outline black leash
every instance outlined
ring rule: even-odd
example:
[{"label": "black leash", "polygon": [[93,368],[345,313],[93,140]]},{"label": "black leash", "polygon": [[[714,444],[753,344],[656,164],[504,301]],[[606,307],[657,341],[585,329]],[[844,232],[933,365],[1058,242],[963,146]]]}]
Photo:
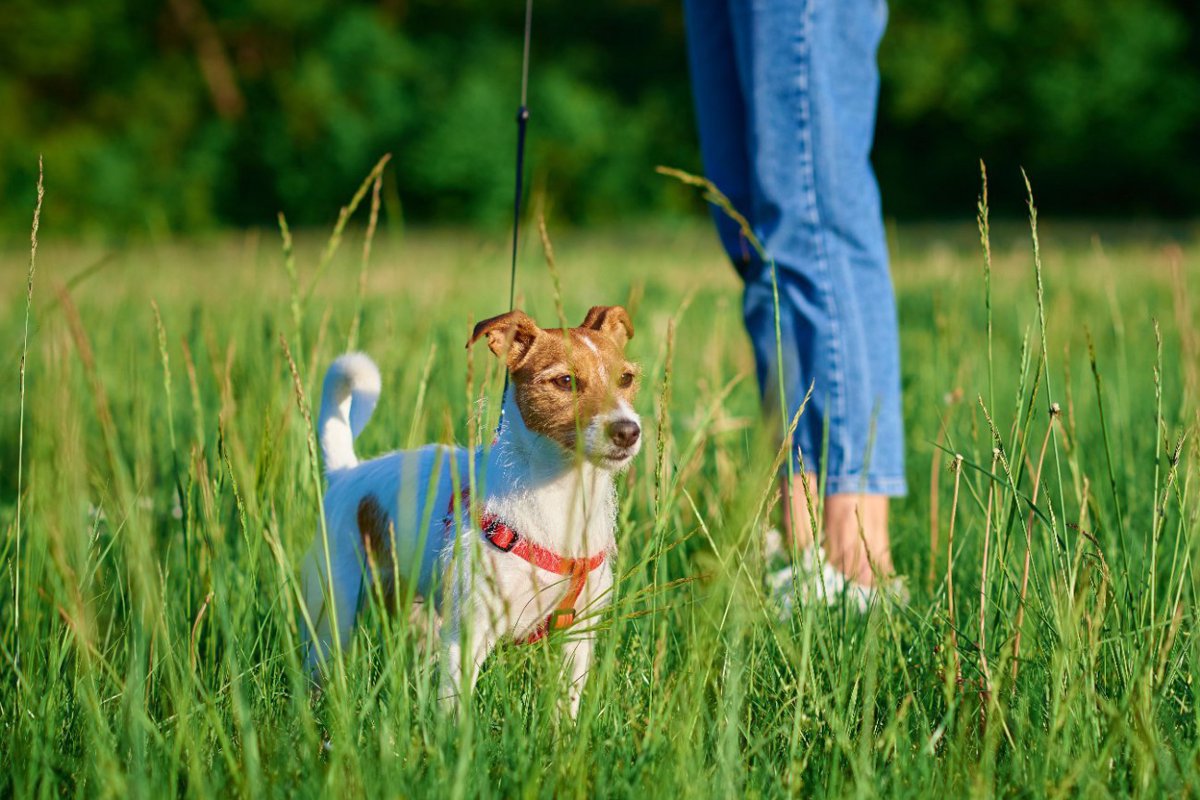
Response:
[{"label": "black leash", "polygon": [[[520,211],[523,194],[523,178],[526,135],[529,112],[527,105],[527,96],[530,55],[533,0],[526,0],[520,104],[516,117],[517,131],[515,184],[513,215],[509,303],[511,312],[515,306],[515,283],[518,251]],[[497,427],[497,434],[504,422],[504,401],[509,383],[509,376],[506,368],[502,396],[501,409]]]},{"label": "black leash", "polygon": [[517,126],[515,189],[513,215],[513,232],[512,243],[509,304],[512,311],[515,303],[515,282],[517,258],[520,209],[523,191],[523,168],[527,125],[529,117],[527,102],[528,78],[530,55],[532,12],[532,0],[526,0],[526,5],[520,103],[516,118]]}]

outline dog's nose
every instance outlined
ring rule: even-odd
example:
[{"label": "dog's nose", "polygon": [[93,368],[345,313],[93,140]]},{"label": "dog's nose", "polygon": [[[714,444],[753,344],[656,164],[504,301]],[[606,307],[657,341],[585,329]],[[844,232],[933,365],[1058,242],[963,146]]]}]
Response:
[{"label": "dog's nose", "polygon": [[618,446],[624,448],[632,447],[638,441],[640,434],[640,427],[636,422],[629,420],[620,420],[608,424],[607,432],[612,442]]}]

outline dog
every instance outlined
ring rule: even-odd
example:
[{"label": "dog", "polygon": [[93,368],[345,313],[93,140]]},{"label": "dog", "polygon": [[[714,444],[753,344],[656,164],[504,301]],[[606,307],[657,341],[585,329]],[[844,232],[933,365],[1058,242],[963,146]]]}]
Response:
[{"label": "dog", "polygon": [[[307,663],[316,677],[335,648],[347,648],[361,601],[374,594],[397,597],[403,594],[435,602],[441,622],[441,698],[452,705],[471,693],[480,665],[499,642],[534,642],[555,629],[569,627],[580,611],[599,612],[609,603],[612,586],[617,504],[614,477],[626,468],[641,449],[641,422],[633,407],[638,388],[639,368],[624,356],[634,326],[621,306],[596,306],[577,328],[543,329],[519,309],[476,324],[466,347],[485,337],[492,353],[503,360],[509,376],[499,429],[492,447],[471,453],[460,447],[431,445],[359,462],[353,441],[370,419],[381,390],[380,372],[368,356],[359,353],[340,356],[327,371],[317,428],[328,484],[324,499],[324,529],[319,528],[306,560],[304,590],[309,619]],[[570,714],[575,717],[593,653],[594,633],[579,627],[562,644],[562,670],[567,681]],[[475,497],[470,497],[472,461],[476,464]]]}]

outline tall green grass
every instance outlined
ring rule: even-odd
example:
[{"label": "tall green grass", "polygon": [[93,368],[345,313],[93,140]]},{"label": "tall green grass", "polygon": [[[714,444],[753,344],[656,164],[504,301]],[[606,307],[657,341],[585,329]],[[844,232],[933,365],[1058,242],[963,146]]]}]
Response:
[{"label": "tall green grass", "polygon": [[893,510],[895,559],[914,594],[910,607],[880,606],[864,617],[841,607],[810,607],[779,623],[761,590],[760,530],[775,509],[776,450],[761,439],[751,354],[740,326],[738,285],[705,225],[562,233],[555,238],[562,293],[557,299],[532,237],[523,250],[518,303],[538,319],[579,318],[594,303],[627,303],[638,331],[629,348],[646,369],[640,409],[653,438],[620,486],[618,581],[612,611],[586,621],[599,629],[598,654],[577,723],[561,715],[555,644],[499,650],[462,715],[444,714],[436,700],[436,643],[421,612],[391,617],[371,603],[335,681],[315,699],[301,664],[297,565],[318,523],[305,405],[315,402],[324,365],[354,341],[384,370],[384,398],[357,446],[363,455],[421,441],[475,441],[494,419],[501,375],[463,349],[472,321],[505,309],[506,240],[457,231],[412,232],[348,254],[335,241],[365,235],[341,218],[335,240],[257,232],[108,250],[56,241],[51,219],[42,224],[26,360],[21,346],[29,252],[2,255],[0,309],[12,389],[0,395],[0,619],[5,681],[0,684],[0,792],[18,796],[302,795],[473,796],[717,795],[1152,794],[1180,791],[1197,781],[1196,662],[1197,338],[1189,289],[1196,265],[1160,237],[1089,238],[1073,228],[992,224],[981,206],[984,251],[966,228],[898,229],[892,235],[900,307],[911,495]]}]

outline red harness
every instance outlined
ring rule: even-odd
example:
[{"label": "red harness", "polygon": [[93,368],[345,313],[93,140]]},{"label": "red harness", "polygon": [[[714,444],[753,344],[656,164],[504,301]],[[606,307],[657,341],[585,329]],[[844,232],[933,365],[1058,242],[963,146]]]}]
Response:
[{"label": "red harness", "polygon": [[[544,570],[570,578],[568,590],[558,605],[526,638],[516,643],[521,644],[531,644],[545,637],[550,630],[567,628],[574,623],[576,612],[575,605],[586,583],[588,575],[604,563],[607,553],[603,551],[585,558],[569,558],[560,555],[519,535],[516,531],[494,514],[484,514],[480,520],[484,538],[501,552],[513,554]],[[463,508],[469,509],[469,489],[464,488],[461,493]],[[447,515],[447,526],[453,525],[453,497]]]}]

